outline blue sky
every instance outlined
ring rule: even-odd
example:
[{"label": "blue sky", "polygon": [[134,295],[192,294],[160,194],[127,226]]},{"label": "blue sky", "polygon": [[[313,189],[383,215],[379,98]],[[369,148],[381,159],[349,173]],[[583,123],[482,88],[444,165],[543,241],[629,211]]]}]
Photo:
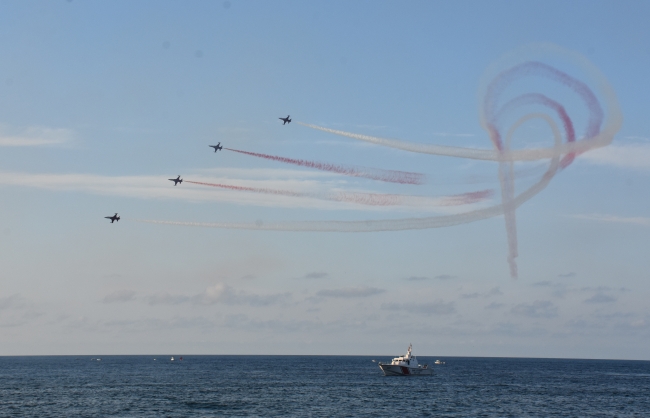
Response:
[{"label": "blue sky", "polygon": [[[649,240],[650,125],[647,118],[650,56],[647,2],[318,2],[75,1],[3,2],[0,10],[0,355],[35,354],[243,353],[260,354],[395,354],[412,342],[418,355],[526,356],[650,359],[650,319],[647,251]],[[136,220],[214,223],[392,219],[454,214],[501,202],[496,163],[404,152],[306,128],[296,121],[367,135],[431,144],[490,149],[491,143],[479,120],[479,83],[488,66],[508,51],[545,41],[583,55],[603,73],[617,95],[624,121],[610,146],[585,153],[516,211],[520,277],[511,279],[507,265],[508,246],[503,216],[446,228],[372,233],[272,232],[146,224]],[[385,183],[307,169],[224,151],[215,154],[207,145],[220,141],[226,147],[308,160],[425,173],[428,182],[422,186]],[[382,193],[427,196],[432,206],[374,207],[322,199],[342,192]],[[185,183],[176,187],[166,180],[179,174],[189,180],[307,193],[307,198],[221,190]],[[436,206],[437,199],[479,190],[495,190],[490,200],[464,206]],[[519,148],[548,145],[548,131],[532,123],[517,139]],[[524,187],[540,179],[545,161],[518,166],[517,187]],[[102,218],[117,212],[123,220],[112,225]],[[277,118],[289,113],[295,122],[283,127]],[[562,93],[548,85],[548,95]]]}]

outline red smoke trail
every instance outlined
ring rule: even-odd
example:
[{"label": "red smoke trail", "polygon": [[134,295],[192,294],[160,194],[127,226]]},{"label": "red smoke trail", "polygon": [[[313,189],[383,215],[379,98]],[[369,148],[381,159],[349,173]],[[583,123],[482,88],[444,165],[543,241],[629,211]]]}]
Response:
[{"label": "red smoke trail", "polygon": [[455,206],[476,203],[490,198],[493,194],[493,190],[485,190],[456,195],[433,198],[422,196],[416,196],[393,194],[385,194],[354,192],[339,192],[323,194],[313,194],[274,189],[237,186],[218,183],[210,183],[185,180],[185,183],[188,183],[231,190],[296,197],[305,197],[333,201],[353,203],[374,206],[396,206],[400,205],[413,206]]},{"label": "red smoke trail", "polygon": [[240,186],[236,186],[217,183],[210,183],[185,180],[186,183],[190,183],[200,185],[239,191],[245,191],[266,194],[280,195],[294,197],[307,197],[334,201],[349,202],[367,205],[384,206],[400,204],[399,200],[395,198],[400,195],[375,194],[367,193],[340,193],[325,195],[303,193],[290,191],[265,188],[257,188]]},{"label": "red smoke trail", "polygon": [[323,163],[298,159],[294,159],[283,157],[245,151],[241,150],[226,148],[223,149],[235,152],[266,159],[306,167],[314,168],[319,170],[337,173],[350,176],[367,178],[380,181],[404,184],[423,184],[425,180],[425,176],[420,173],[409,172],[371,168],[345,166],[328,163]]},{"label": "red smoke trail", "polygon": [[303,193],[288,191],[279,190],[264,188],[258,188],[239,186],[230,185],[215,183],[198,182],[194,181],[185,180],[185,183],[189,183],[225,189],[241,191],[245,191],[268,194],[281,195],[295,197],[306,197],[309,195]]},{"label": "red smoke trail", "polygon": [[470,192],[462,194],[444,197],[444,201],[443,206],[453,206],[469,204],[476,203],[487,199],[493,196],[494,192],[493,190],[481,190],[483,191]]}]

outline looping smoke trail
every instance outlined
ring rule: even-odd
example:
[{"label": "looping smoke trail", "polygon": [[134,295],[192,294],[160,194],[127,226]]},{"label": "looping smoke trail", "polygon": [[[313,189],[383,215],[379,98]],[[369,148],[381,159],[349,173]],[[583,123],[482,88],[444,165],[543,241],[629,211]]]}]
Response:
[{"label": "looping smoke trail", "polygon": [[231,190],[295,197],[304,197],[332,201],[344,202],[375,206],[456,206],[477,203],[492,197],[493,190],[485,190],[449,196],[445,196],[434,198],[423,196],[419,196],[392,194],[386,194],[355,192],[333,192],[324,194],[310,193],[304,193],[285,190],[228,185],[219,183],[213,183],[185,180],[185,183],[200,185],[224,189]]},{"label": "looping smoke trail", "polygon": [[[557,69],[538,61],[526,61],[502,71],[488,84],[482,104],[481,121],[497,151],[503,154],[509,152],[513,132],[529,119],[542,118],[549,122],[550,118],[544,114],[530,114],[521,118],[510,128],[505,144],[503,143],[499,125],[503,116],[525,105],[539,105],[551,109],[562,122],[565,132],[566,144],[575,144],[575,130],[573,122],[564,107],[559,103],[539,93],[525,94],[512,99],[500,108],[498,106],[499,100],[509,85],[524,77],[542,77],[566,86],[578,96],[586,106],[589,115],[584,136],[579,142],[590,143],[599,134],[604,116],[602,108],[595,94],[585,83]],[[518,254],[515,208],[512,204],[515,193],[514,162],[501,159],[499,163],[499,179],[501,184],[502,198],[509,250],[508,261],[512,277],[517,277],[517,266],[515,260]],[[570,151],[564,155],[559,166],[564,168],[571,164],[575,157],[581,151]],[[555,148],[561,147],[561,141],[556,132],[555,137]],[[611,142],[612,136],[607,143]]]},{"label": "looping smoke trail", "polygon": [[223,147],[223,149],[243,154],[299,166],[313,168],[324,171],[333,172],[349,176],[366,178],[379,181],[406,184],[413,184],[417,185],[424,184],[426,175],[419,173],[372,168],[348,166],[297,159],[283,157],[251,152]]}]

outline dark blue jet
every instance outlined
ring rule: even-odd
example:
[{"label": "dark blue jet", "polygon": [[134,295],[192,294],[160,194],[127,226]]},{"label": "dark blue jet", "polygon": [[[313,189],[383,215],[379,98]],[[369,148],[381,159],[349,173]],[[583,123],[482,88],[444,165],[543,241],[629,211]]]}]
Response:
[{"label": "dark blue jet", "polygon": [[116,212],[114,216],[109,216],[104,218],[109,219],[111,220],[111,223],[113,223],[120,220],[120,218]]},{"label": "dark blue jet", "polygon": [[175,186],[179,183],[182,183],[183,181],[180,177],[180,175],[177,175],[179,176],[175,179],[169,179],[167,180],[172,181],[174,182],[174,186]]}]

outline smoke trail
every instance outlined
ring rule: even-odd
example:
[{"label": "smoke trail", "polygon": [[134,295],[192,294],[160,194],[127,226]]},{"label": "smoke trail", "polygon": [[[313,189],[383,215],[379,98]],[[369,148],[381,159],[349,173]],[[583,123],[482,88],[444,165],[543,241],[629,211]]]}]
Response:
[{"label": "smoke trail", "polygon": [[425,176],[420,173],[408,172],[392,170],[386,170],[374,168],[348,166],[297,159],[283,157],[251,152],[223,147],[227,150],[260,158],[306,167],[313,168],[324,171],[333,172],[349,176],[367,178],[380,181],[404,184],[414,184],[419,185],[425,183]]},{"label": "smoke trail", "polygon": [[603,132],[592,138],[590,143],[585,140],[562,144],[558,147],[550,148],[532,148],[500,151],[495,150],[427,144],[372,136],[342,131],[296,121],[297,124],[314,129],[375,144],[411,152],[443,156],[490,161],[505,161],[509,162],[520,161],[532,161],[543,160],[572,153],[583,153],[589,150],[606,146],[613,140],[613,132]]},{"label": "smoke trail", "polygon": [[[521,50],[504,57],[486,71],[486,83],[481,86],[480,118],[481,124],[488,133],[495,149],[477,149],[425,144],[377,137],[332,129],[296,121],[301,125],[314,129],[393,148],[419,153],[499,162],[499,177],[502,199],[501,204],[459,214],[433,217],[342,222],[337,221],[289,222],[265,224],[194,223],[146,220],[141,222],[223,228],[286,231],[355,232],[390,231],[444,227],[504,215],[509,246],[508,261],[512,277],[517,277],[517,267],[515,260],[517,256],[516,209],[544,189],[560,168],[569,166],[576,156],[587,151],[609,145],[622,124],[622,117],[614,91],[605,78],[586,58],[551,45],[544,44]],[[509,85],[521,78],[530,76],[543,77],[567,87],[581,99],[588,111],[588,119],[583,137],[577,141],[574,124],[565,108],[559,103],[540,93],[531,93],[516,97],[499,108],[499,99]],[[554,146],[549,148],[511,149],[510,145],[515,131],[526,122],[533,119],[540,119],[546,122],[553,132]],[[514,161],[550,160],[546,171],[536,183],[519,194],[515,194],[515,177],[513,167]],[[551,54],[553,58],[562,57],[585,72],[598,90],[606,110],[602,106],[597,97],[587,84],[559,70],[537,60],[521,60],[531,52],[538,54]],[[509,129],[504,140],[498,125],[506,115],[527,105],[538,105],[551,110],[561,122],[564,129],[564,143],[560,130],[552,117],[543,113],[529,113],[518,119]]]},{"label": "smoke trail", "polygon": [[[505,204],[498,204],[490,207],[453,215],[413,218],[355,221],[307,221],[266,223],[259,221],[255,223],[206,223],[141,219],[135,221],[145,223],[169,225],[203,227],[226,229],[234,229],[280,231],[323,232],[372,232],[413,230],[445,227],[472,222],[505,214]],[[559,156],[552,159],[547,170],[539,181],[513,198],[509,205],[513,210],[517,208],[540,192],[547,186],[558,170],[559,164]],[[546,115],[537,115],[542,119],[546,120],[554,134],[557,147],[561,141],[561,135],[554,121]],[[511,137],[509,133],[506,143],[508,144]],[[525,122],[520,119],[519,124]]]},{"label": "smoke trail", "polygon": [[[135,221],[145,223],[184,226],[207,227],[226,229],[234,229],[282,231],[321,232],[369,232],[392,231],[414,230],[444,227],[467,223],[498,216],[504,213],[502,204],[460,214],[419,218],[355,221],[315,221],[264,223],[259,221],[255,223],[206,223],[141,219]],[[550,181],[557,167],[557,162],[555,166],[551,166],[541,180],[530,188],[516,197],[513,202],[515,208],[520,206],[542,190]]]},{"label": "smoke trail", "polygon": [[[259,221],[255,223],[206,223],[141,219],[135,221],[145,223],[184,226],[205,227],[228,229],[234,229],[282,231],[323,232],[371,232],[412,230],[444,227],[467,223],[502,215],[504,211],[504,206],[500,204],[486,208],[453,215],[413,218],[355,221],[307,221],[266,223]],[[512,202],[512,207],[517,208],[530,199],[546,187],[555,174],[558,168],[559,157],[555,157],[551,162],[548,169],[538,182],[515,197]],[[553,125],[554,132],[558,132],[557,127]]]},{"label": "smoke trail", "polygon": [[493,196],[493,190],[485,190],[455,195],[438,197],[416,196],[410,195],[351,192],[306,193],[284,190],[238,186],[216,183],[201,182],[185,180],[185,183],[188,183],[224,189],[293,197],[299,197],[312,198],[331,201],[354,203],[364,205],[379,206],[457,206],[471,204],[481,202]]},{"label": "smoke trail", "polygon": [[295,197],[307,197],[308,195],[303,193],[295,192],[291,191],[279,190],[264,188],[258,188],[230,185],[217,183],[197,182],[198,181],[183,180],[187,183],[208,186],[218,188],[240,191],[246,191],[258,193],[278,195],[288,196]]}]

